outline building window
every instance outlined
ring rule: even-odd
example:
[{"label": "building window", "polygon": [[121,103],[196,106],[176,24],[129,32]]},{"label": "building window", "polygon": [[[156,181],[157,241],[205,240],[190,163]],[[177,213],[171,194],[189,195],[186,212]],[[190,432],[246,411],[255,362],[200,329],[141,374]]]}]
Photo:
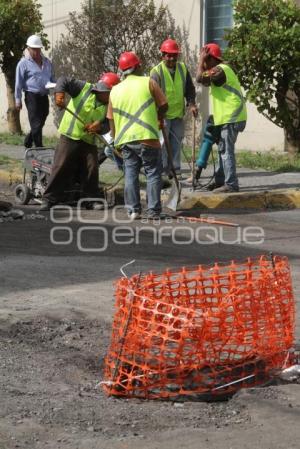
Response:
[{"label": "building window", "polygon": [[233,23],[233,13],[232,0],[207,0],[205,3],[205,39],[206,43],[213,42],[218,43],[223,50],[226,46],[226,42],[223,40],[224,36],[225,30],[232,27]]}]

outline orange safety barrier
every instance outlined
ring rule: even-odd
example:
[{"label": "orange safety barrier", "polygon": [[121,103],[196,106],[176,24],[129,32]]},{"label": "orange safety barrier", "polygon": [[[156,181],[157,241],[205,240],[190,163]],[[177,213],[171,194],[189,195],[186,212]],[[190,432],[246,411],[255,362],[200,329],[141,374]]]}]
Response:
[{"label": "orange safety barrier", "polygon": [[248,259],[243,263],[232,262],[228,265],[216,264],[212,267],[183,268],[179,271],[168,270],[161,274],[148,274],[119,279],[116,285],[116,310],[113,322],[111,344],[105,362],[103,387],[108,394],[117,396],[164,399],[185,396],[230,394],[241,388],[263,384],[290,364],[289,352],[294,342],[295,309],[288,258],[262,256],[257,259]]}]

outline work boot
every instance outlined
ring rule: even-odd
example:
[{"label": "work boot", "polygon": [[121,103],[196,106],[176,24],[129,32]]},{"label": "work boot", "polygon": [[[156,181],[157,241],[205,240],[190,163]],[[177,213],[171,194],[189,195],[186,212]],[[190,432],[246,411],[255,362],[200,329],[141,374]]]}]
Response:
[{"label": "work boot", "polygon": [[146,218],[148,219],[152,219],[154,220],[162,218],[161,212],[156,211],[152,210],[151,210],[147,211],[147,213]]},{"label": "work boot", "polygon": [[103,202],[99,201],[82,201],[81,204],[82,209],[91,210],[104,210],[105,206]]},{"label": "work boot", "polygon": [[208,191],[212,191],[216,189],[220,188],[224,186],[224,184],[221,184],[214,182],[210,183],[206,188]]},{"label": "work boot", "polygon": [[128,217],[133,221],[141,218],[141,213],[137,211],[131,211],[133,212],[128,212]]},{"label": "work boot", "polygon": [[104,208],[105,208],[103,203],[99,202],[93,202],[92,205],[92,209],[95,210],[104,210]]}]

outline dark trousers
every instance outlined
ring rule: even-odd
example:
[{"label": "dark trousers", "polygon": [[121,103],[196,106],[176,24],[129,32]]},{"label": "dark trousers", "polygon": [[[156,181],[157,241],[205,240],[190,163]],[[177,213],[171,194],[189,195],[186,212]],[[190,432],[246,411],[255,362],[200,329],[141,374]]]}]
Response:
[{"label": "dark trousers", "polygon": [[97,154],[97,147],[89,144],[81,140],[73,140],[61,134],[55,154],[54,161],[48,185],[44,194],[44,199],[54,203],[64,201],[66,192],[70,190],[76,181],[79,180],[80,184],[81,196],[85,197],[96,198],[100,197],[98,165]]},{"label": "dark trousers", "polygon": [[27,108],[30,127],[30,132],[26,136],[24,142],[25,147],[29,148],[32,147],[33,142],[36,147],[43,147],[42,138],[42,130],[49,112],[49,99],[47,95],[41,95],[36,93],[25,91],[25,103]]}]

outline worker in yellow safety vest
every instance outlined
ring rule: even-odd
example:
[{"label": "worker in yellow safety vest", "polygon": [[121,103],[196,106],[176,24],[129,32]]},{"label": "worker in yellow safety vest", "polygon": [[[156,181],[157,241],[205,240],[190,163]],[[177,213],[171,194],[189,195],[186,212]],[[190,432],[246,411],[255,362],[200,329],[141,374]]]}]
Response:
[{"label": "worker in yellow safety vest", "polygon": [[[79,176],[81,197],[96,199],[102,197],[99,188],[98,159],[97,147],[95,143],[95,133],[105,134],[110,129],[106,117],[109,96],[112,86],[121,81],[115,73],[109,72],[104,74],[95,85],[87,82],[69,78],[63,76],[58,79],[55,89],[55,103],[60,109],[65,109],[65,92],[71,96],[59,126],[60,138],[58,146],[55,152],[54,162],[48,184],[44,193],[40,210],[48,210],[57,203],[64,201],[65,192],[69,188],[71,180]],[[102,202],[92,201],[86,201],[87,208],[99,209],[103,207]]]},{"label": "worker in yellow safety vest", "polygon": [[121,83],[113,87],[110,96],[107,115],[114,140],[115,147],[121,149],[124,163],[125,181],[125,204],[129,217],[133,220],[139,218],[142,210],[140,196],[139,173],[143,167],[147,180],[147,218],[159,218],[161,211],[161,175],[162,171],[161,156],[161,148],[159,138],[159,121],[163,120],[168,107],[167,100],[157,83],[148,77],[143,76],[140,59],[134,52],[123,52],[119,59],[119,68],[125,78]]},{"label": "worker in yellow safety vest", "polygon": [[[162,44],[160,48],[162,55],[162,60],[157,66],[153,67],[150,73],[150,77],[157,82],[165,94],[169,105],[166,115],[165,126],[169,142],[172,150],[173,162],[174,168],[177,174],[181,173],[181,147],[184,134],[184,124],[185,106],[187,105],[196,118],[198,111],[195,102],[195,88],[190,74],[184,62],[178,60],[180,49],[176,41],[172,39],[167,39]],[[162,156],[163,156],[163,170],[165,174],[170,174],[170,164],[168,160],[167,152],[164,145]]]},{"label": "worker in yellow safety vest", "polygon": [[[238,78],[234,71],[227,63],[223,61],[220,47],[214,43],[209,43],[201,49],[196,79],[199,83],[210,87],[210,96],[212,101],[213,115],[209,117],[206,127],[204,138],[210,140],[210,144],[218,143],[218,166],[215,173],[215,181],[207,187],[212,190],[215,193],[239,192],[239,185],[236,171],[235,152],[235,144],[239,132],[241,132],[245,129],[247,117],[247,113],[245,103]],[[196,174],[196,179],[198,178],[203,167],[201,162],[202,158],[201,151],[206,145],[201,145],[198,160],[195,162],[198,167]]]}]

